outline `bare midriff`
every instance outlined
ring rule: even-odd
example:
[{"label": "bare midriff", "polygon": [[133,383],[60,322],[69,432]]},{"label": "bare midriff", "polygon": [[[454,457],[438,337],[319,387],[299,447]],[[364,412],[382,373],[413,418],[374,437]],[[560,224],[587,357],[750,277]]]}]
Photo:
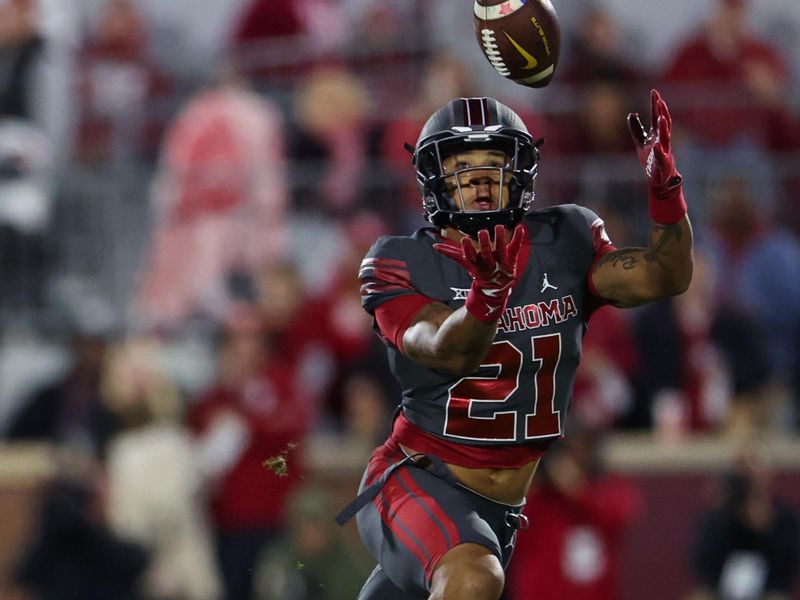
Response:
[{"label": "bare midriff", "polygon": [[[455,477],[462,485],[479,494],[501,503],[515,505],[522,503],[529,489],[540,459],[536,458],[521,466],[514,468],[471,468],[449,463],[445,463]],[[408,454],[418,454],[411,448],[402,445],[403,450]]]}]

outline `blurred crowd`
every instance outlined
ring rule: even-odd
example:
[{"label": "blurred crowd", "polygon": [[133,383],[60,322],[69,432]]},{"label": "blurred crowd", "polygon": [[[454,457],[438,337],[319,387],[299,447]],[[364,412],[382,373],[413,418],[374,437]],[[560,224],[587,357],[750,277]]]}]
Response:
[{"label": "blurred crowd", "polygon": [[[597,458],[600,441],[612,431],[646,431],[665,444],[701,434],[741,440],[796,434],[800,426],[800,101],[795,58],[752,27],[750,0],[709,0],[707,18],[685,33],[660,65],[642,64],[630,44],[647,44],[647,31],[628,31],[604,2],[587,2],[564,26],[563,59],[551,88],[533,93],[501,80],[472,44],[471,16],[465,3],[362,0],[238,0],[231,2],[215,53],[194,55],[175,23],[145,0],[85,0],[67,8],[55,0],[0,0],[0,361],[21,336],[58,351],[60,368],[1,391],[0,434],[9,441],[45,441],[72,467],[44,486],[35,524],[9,573],[19,597],[332,600],[353,598],[372,565],[350,531],[333,527],[339,481],[314,468],[313,449],[326,439],[357,465],[385,434],[400,394],[360,299],[356,275],[362,256],[380,234],[406,234],[425,224],[405,141],[413,144],[427,115],[453,97],[490,94],[511,105],[544,143],[535,203],[539,206],[576,201],[600,213],[616,246],[643,244],[648,228],[644,185],[624,122],[628,111],[647,113],[648,88],[659,87],[673,109],[675,148],[696,234],[696,273],[690,290],[680,297],[629,312],[605,307],[592,316],[572,407],[575,438],[551,453],[530,499],[535,535],[522,535],[507,600],[535,597],[616,599],[616,574],[624,532],[640,515],[642,498],[631,482],[606,473]],[[726,599],[788,598],[797,564],[797,523],[790,509],[774,508],[766,480],[740,464],[695,544],[696,598],[712,597],[727,584]],[[102,210],[103,194],[134,171],[147,174],[140,197],[123,198],[140,219],[116,218],[115,229],[134,239],[137,260],[115,261],[114,280],[125,280],[123,302],[109,302],[102,293],[112,247],[71,242],[68,233]],[[744,510],[755,539],[773,532],[795,540],[774,572],[766,549],[755,562],[728,563],[718,530]],[[68,276],[67,247],[89,265],[78,284]],[[95,184],[97,207],[69,202]],[[459,45],[451,42],[455,26],[464,26]]]}]

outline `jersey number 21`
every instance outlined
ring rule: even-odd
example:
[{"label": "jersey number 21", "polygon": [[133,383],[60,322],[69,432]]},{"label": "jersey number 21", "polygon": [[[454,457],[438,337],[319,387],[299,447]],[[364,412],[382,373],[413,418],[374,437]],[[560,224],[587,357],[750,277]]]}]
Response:
[{"label": "jersey number 21", "polygon": [[[481,441],[520,441],[558,436],[561,432],[561,414],[555,408],[556,374],[561,354],[561,334],[551,334],[531,338],[532,359],[535,369],[533,389],[520,388],[520,377],[523,372],[525,358],[523,352],[509,341],[494,342],[481,366],[482,373],[489,371],[487,375],[474,375],[461,379],[450,390],[444,434],[462,439]],[[494,403],[490,416],[475,416],[472,409],[476,403]],[[516,439],[518,418],[524,419],[524,440]],[[503,410],[513,396],[515,409]],[[520,393],[529,398],[517,398]]]}]

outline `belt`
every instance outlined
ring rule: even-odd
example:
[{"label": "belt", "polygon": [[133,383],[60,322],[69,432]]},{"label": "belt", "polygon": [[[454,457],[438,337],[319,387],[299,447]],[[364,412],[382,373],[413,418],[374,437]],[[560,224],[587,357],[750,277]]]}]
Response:
[{"label": "belt", "polygon": [[407,456],[386,468],[379,478],[360,492],[334,519],[340,526],[345,524],[376,497],[391,475],[399,468],[406,465],[426,469],[452,485],[457,486],[458,482],[442,460],[437,457],[420,453]]},{"label": "belt", "polygon": [[[406,465],[428,470],[451,485],[473,492],[458,482],[444,462],[436,456],[416,453],[390,465],[375,481],[360,492],[335,518],[336,522],[340,525],[344,525],[376,497],[391,475],[399,468]],[[508,508],[505,513],[505,525],[515,530],[528,529],[528,518],[521,512],[524,505],[514,508]],[[491,501],[499,505],[503,504]]]}]

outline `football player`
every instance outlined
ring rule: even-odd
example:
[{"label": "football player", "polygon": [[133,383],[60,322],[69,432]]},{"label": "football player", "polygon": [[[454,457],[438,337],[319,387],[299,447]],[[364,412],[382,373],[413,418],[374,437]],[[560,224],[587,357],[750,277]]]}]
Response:
[{"label": "football player", "polygon": [[361,591],[360,599],[498,600],[517,531],[525,527],[524,501],[539,460],[552,442],[564,435],[564,424],[589,316],[601,304],[632,307],[686,291],[692,276],[692,234],[679,175],[670,147],[671,120],[666,104],[654,89],[651,98],[651,126],[646,130],[636,113],[627,118],[647,178],[652,224],[647,248],[614,248],[600,218],[587,208],[571,204],[531,211],[541,141],[535,141],[517,114],[493,98],[459,98],[438,109],[425,124],[415,148],[411,148],[426,215],[433,227],[420,229],[410,237],[382,237],[374,244],[360,267],[363,307],[374,317],[375,329],[387,345],[390,365],[404,393],[388,440],[373,453],[363,478],[359,495],[338,517],[341,524],[356,514],[360,536],[379,563]]}]

